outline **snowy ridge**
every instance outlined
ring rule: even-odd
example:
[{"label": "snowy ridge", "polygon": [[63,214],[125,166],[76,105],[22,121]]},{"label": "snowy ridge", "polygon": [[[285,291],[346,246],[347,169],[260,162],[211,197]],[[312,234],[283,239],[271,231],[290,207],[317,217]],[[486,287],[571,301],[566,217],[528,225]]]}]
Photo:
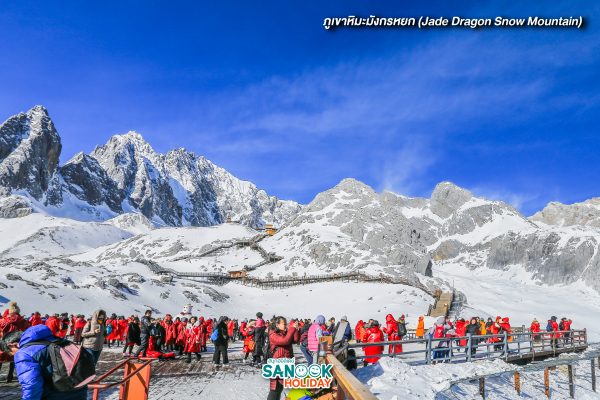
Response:
[{"label": "snowy ridge", "polygon": [[[89,155],[80,152],[61,166],[57,165],[61,149],[60,138],[45,108],[38,105],[27,112],[10,118],[0,125],[0,198],[15,195],[23,197],[18,202],[37,212],[86,221],[103,221],[128,212],[140,212],[155,224],[171,226],[208,226],[222,223],[229,219],[254,227],[262,227],[267,223],[282,227],[299,212],[302,206],[292,201],[283,201],[269,195],[250,182],[240,180],[208,160],[183,149],[172,150],[165,154],[157,153],[136,131],[114,136],[104,145],[98,147]],[[15,204],[1,204],[0,215],[12,215]]]}]

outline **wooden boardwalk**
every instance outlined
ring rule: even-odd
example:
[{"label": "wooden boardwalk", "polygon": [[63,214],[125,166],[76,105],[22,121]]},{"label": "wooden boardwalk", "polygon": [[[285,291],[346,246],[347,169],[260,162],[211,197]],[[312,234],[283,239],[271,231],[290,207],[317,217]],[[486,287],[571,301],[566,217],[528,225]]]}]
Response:
[{"label": "wooden boardwalk", "polygon": [[430,312],[430,316],[434,317],[438,317],[442,316],[444,317],[448,316],[449,311],[454,299],[454,294],[451,292],[443,292],[440,296],[436,301],[435,305]]},{"label": "wooden boardwalk", "polygon": [[[241,341],[230,346],[229,358],[230,364],[227,366],[215,367],[212,362],[213,351],[209,346],[209,352],[203,353],[200,361],[194,356],[191,363],[186,363],[184,358],[177,358],[173,360],[158,360],[152,363],[152,377],[150,389],[150,399],[178,398],[177,393],[181,393],[181,385],[188,385],[184,398],[191,394],[201,394],[206,387],[212,384],[217,386],[239,380],[243,377],[247,379],[260,379],[261,368],[242,362]],[[0,400],[16,400],[21,399],[21,389],[16,379],[12,384],[5,384],[8,364],[5,364],[0,372]],[[97,367],[97,375],[100,375],[124,360],[119,349],[104,349]],[[109,390],[101,394],[102,399],[110,400],[118,398],[118,389]],[[123,376],[121,371],[116,377],[115,381]],[[265,394],[267,390],[268,382],[265,382]],[[298,350],[296,354],[302,354]]]}]

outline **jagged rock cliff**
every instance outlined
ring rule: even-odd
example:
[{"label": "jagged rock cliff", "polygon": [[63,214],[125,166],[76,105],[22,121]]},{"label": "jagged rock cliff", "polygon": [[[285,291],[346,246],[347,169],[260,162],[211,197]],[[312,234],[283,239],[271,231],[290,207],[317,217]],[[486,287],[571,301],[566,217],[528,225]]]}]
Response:
[{"label": "jagged rock cliff", "polygon": [[10,118],[0,126],[0,196],[22,195],[21,203],[31,202],[30,207],[50,214],[85,220],[105,220],[125,212],[139,212],[158,225],[180,226],[184,225],[207,226],[221,223],[230,218],[250,226],[260,227],[268,223],[281,227],[297,214],[302,206],[292,201],[282,201],[257,188],[254,184],[241,180],[204,158],[182,149],[173,150],[165,154],[158,153],[136,132],[113,136],[105,145],[97,147],[90,156],[81,152],[63,165],[59,166],[61,146],[60,138],[45,108],[38,105],[29,111]]}]

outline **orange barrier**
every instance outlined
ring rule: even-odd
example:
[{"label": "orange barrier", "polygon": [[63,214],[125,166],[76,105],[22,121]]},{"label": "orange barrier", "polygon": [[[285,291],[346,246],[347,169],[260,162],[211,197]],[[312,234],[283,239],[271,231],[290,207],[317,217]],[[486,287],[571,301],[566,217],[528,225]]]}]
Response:
[{"label": "orange barrier", "polygon": [[[122,362],[105,373],[93,381],[88,385],[88,389],[93,391],[92,400],[98,400],[100,391],[108,389],[116,386],[120,386],[119,400],[148,400],[151,372],[151,364],[155,359],[141,359],[139,363],[138,360],[128,360]],[[101,383],[107,378],[117,372],[120,368],[124,368],[124,376],[122,380],[116,382],[106,383]]]}]

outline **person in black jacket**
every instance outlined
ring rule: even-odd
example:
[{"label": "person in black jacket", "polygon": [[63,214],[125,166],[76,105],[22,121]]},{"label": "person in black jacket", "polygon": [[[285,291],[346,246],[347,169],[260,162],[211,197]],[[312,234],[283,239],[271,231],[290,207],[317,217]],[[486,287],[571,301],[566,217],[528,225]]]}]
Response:
[{"label": "person in black jacket", "polygon": [[221,353],[224,366],[229,363],[228,358],[227,350],[229,338],[227,325],[229,321],[229,318],[223,315],[219,320],[215,329],[219,330],[217,338],[214,342],[215,349],[214,352],[213,361],[215,365],[220,365]]},{"label": "person in black jacket", "polygon": [[135,317],[128,325],[127,334],[123,351],[123,356],[126,356],[127,350],[130,357],[133,350],[134,345],[140,345],[140,329],[139,324],[140,322],[138,317]]},{"label": "person in black jacket", "polygon": [[166,331],[164,327],[161,323],[161,319],[156,319],[154,320],[155,332],[155,350],[160,351],[161,351],[166,335]]},{"label": "person in black jacket", "polygon": [[142,357],[146,357],[146,353],[148,346],[151,326],[152,324],[152,310],[146,310],[146,311],[140,322],[140,344],[137,349],[134,356],[136,358],[138,358],[141,352]]},{"label": "person in black jacket", "polygon": [[263,315],[260,311],[256,314],[257,320],[256,318],[255,329],[254,333],[255,347],[253,353],[253,362],[259,364],[261,363],[261,359],[263,355],[263,348],[265,340],[266,323],[263,319]]},{"label": "person in black jacket", "polygon": [[[477,320],[476,318],[472,318],[466,328],[466,332],[467,336],[472,335],[470,336],[475,336],[480,335],[480,324]],[[479,344],[479,340],[475,338],[471,338],[471,355],[475,355],[477,350],[477,345]],[[465,352],[469,351],[465,348]]]}]

